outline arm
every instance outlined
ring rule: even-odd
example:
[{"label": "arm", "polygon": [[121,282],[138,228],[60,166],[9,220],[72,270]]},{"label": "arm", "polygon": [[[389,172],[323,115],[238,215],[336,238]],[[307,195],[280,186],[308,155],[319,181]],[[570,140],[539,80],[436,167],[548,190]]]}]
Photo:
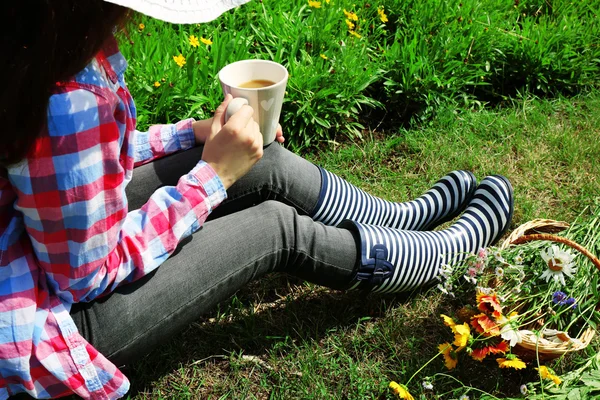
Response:
[{"label": "arm", "polygon": [[[48,132],[36,141],[33,154],[24,161],[8,168],[8,176],[17,193],[16,208],[21,212],[35,254],[49,284],[67,302],[88,301],[113,290],[122,283],[134,281],[158,267],[175,249],[179,242],[201,226],[209,214],[226,196],[222,183],[210,165],[202,161],[186,175],[181,177],[177,185],[158,189],[142,208],[128,213],[124,187],[132,162],[131,152],[125,143],[121,146],[123,124],[116,124],[112,112],[114,106],[107,100],[89,91],[80,89],[51,96],[49,107]],[[78,105],[85,104],[85,109]]]},{"label": "arm", "polygon": [[144,164],[177,151],[184,150],[191,148],[195,145],[204,144],[211,132],[212,118],[204,120],[196,121],[192,119],[184,120],[176,124],[162,125],[157,125],[151,126],[148,132],[143,132],[135,131],[135,166]]}]

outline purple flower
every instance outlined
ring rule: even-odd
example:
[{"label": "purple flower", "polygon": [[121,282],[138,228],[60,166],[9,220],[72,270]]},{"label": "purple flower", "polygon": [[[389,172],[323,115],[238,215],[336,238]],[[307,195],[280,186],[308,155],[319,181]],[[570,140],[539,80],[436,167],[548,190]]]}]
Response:
[{"label": "purple flower", "polygon": [[554,304],[564,305],[567,300],[567,294],[561,291],[556,291],[552,296],[552,300]]},{"label": "purple flower", "polygon": [[577,308],[576,299],[572,297],[570,297],[564,301],[564,304],[568,306],[569,306],[574,309]]}]

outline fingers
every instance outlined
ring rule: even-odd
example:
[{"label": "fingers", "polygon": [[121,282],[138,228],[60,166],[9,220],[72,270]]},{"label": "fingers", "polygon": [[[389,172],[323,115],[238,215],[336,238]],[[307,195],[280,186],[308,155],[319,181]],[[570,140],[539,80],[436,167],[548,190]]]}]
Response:
[{"label": "fingers", "polygon": [[254,111],[251,107],[247,105],[243,105],[240,110],[235,113],[231,116],[227,122],[227,125],[233,128],[237,127],[241,128],[247,126],[249,121],[253,117]]},{"label": "fingers", "polygon": [[230,94],[226,94],[224,101],[220,104],[216,110],[214,115],[214,119],[218,121],[223,125],[224,124],[225,114],[228,105],[234,97]]}]

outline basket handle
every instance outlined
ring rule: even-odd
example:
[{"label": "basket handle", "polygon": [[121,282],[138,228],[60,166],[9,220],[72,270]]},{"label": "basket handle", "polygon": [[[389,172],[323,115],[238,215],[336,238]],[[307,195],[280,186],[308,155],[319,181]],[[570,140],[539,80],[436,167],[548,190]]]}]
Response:
[{"label": "basket handle", "polygon": [[593,264],[600,270],[600,260],[597,258],[585,248],[577,243],[569,239],[559,236],[551,234],[529,234],[518,237],[510,243],[515,245],[538,240],[547,241],[551,241],[561,243],[566,245],[578,251],[590,259]]}]

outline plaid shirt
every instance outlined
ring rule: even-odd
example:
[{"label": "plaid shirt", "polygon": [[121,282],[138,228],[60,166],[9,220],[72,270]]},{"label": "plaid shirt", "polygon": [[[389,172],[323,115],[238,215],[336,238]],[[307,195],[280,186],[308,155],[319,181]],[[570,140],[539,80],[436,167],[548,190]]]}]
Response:
[{"label": "plaid shirt", "polygon": [[34,144],[32,152],[20,163],[0,169],[0,400],[22,391],[38,398],[58,397],[74,393],[84,398],[112,399],[124,396],[130,386],[127,378],[108,360],[83,339],[69,314],[71,303],[92,300],[151,272],[167,259],[179,242],[201,226],[209,214],[227,195],[211,166],[201,161],[174,186],[159,188],[141,209],[128,212],[125,187],[131,179],[134,166],[195,145],[191,119],[172,125],[152,126],[147,134],[135,130],[136,109],[123,79],[126,63],[113,38],[88,66],[69,81],[58,83],[49,101],[47,126]]}]

